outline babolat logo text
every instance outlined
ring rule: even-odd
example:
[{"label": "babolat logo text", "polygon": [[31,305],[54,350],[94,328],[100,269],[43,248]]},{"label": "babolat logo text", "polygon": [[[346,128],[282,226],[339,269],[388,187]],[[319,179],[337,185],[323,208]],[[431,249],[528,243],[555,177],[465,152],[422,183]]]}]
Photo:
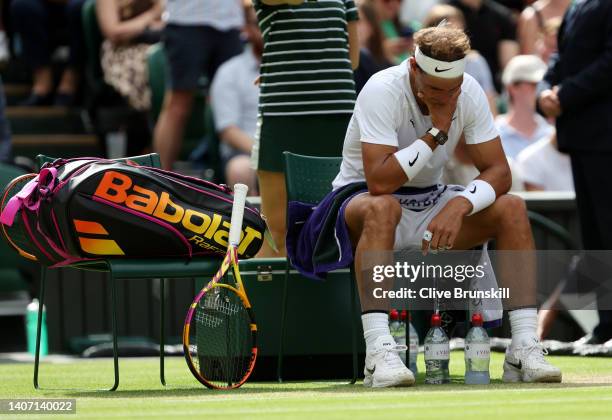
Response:
[{"label": "babolat logo text", "polygon": [[[128,175],[114,171],[107,171],[104,175],[94,194],[96,196],[114,203],[124,205],[133,210],[150,215],[171,224],[180,225],[193,234],[188,240],[203,248],[223,251],[228,245],[228,241],[230,222],[223,219],[222,215],[214,213],[207,214],[193,209],[185,208],[177,203],[173,202],[169,194],[165,191],[158,195],[158,193],[135,184]],[[248,226],[241,232],[241,241],[237,250],[239,254],[243,254],[255,239],[262,239],[261,233]]]}]

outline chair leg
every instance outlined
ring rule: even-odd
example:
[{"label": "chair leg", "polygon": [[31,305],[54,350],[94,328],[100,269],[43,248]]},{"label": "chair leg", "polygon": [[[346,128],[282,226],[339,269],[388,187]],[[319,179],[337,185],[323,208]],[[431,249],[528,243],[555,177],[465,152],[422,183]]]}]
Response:
[{"label": "chair leg", "polygon": [[162,385],[166,387],[165,374],[165,367],[164,363],[165,351],[164,347],[165,339],[165,283],[166,279],[162,278],[160,281],[160,380]]},{"label": "chair leg", "polygon": [[279,336],[278,358],[277,369],[277,379],[279,383],[283,382],[282,379],[282,374],[284,351],[284,338],[286,318],[289,277],[290,265],[289,259],[287,259],[284,280],[281,307],[280,325]]},{"label": "chair leg", "polygon": [[351,385],[356,383],[358,376],[358,361],[357,338],[357,329],[355,323],[355,319],[357,314],[356,299],[356,289],[355,285],[356,279],[354,270],[354,266],[355,265],[351,264],[350,273],[350,289],[351,293],[350,297],[351,301],[351,309],[350,320],[352,340],[352,356],[353,374],[352,379],[350,383]]},{"label": "chair leg", "polygon": [[35,348],[35,352],[34,371],[33,382],[35,389],[39,389],[38,376],[39,371],[40,353],[40,344],[41,336],[42,320],[43,308],[45,295],[46,277],[46,269],[43,265],[41,268],[40,282],[39,301],[39,305],[37,321],[36,344]]},{"label": "chair leg", "polygon": [[114,369],[114,382],[113,387],[108,390],[110,391],[114,391],[118,388],[119,382],[118,348],[117,325],[117,306],[116,279],[112,270],[112,266],[110,266],[109,275],[110,273],[111,293],[111,303],[112,331],[113,347]]}]

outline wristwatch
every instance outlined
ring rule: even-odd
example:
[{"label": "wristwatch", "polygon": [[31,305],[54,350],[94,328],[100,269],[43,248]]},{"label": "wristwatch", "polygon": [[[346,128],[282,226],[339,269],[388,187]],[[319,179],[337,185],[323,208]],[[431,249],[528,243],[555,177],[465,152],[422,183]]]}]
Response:
[{"label": "wristwatch", "polygon": [[444,145],[447,141],[448,140],[448,136],[445,132],[438,129],[434,127],[431,127],[427,132],[427,133],[431,134],[438,145]]}]

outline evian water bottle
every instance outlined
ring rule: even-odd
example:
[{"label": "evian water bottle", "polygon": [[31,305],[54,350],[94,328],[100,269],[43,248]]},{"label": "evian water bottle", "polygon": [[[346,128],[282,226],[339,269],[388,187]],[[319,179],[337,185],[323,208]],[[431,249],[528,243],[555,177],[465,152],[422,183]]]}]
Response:
[{"label": "evian water bottle", "polygon": [[450,382],[449,365],[450,350],[448,337],[441,327],[441,319],[439,313],[434,313],[431,318],[431,327],[425,338],[424,345],[424,353],[426,369],[426,374],[425,383],[430,384],[441,384]]},{"label": "evian water bottle", "polygon": [[490,384],[489,366],[490,358],[490,342],[486,331],[483,327],[483,319],[480,313],[474,313],[472,317],[472,327],[468,332],[465,341],[465,384]]}]

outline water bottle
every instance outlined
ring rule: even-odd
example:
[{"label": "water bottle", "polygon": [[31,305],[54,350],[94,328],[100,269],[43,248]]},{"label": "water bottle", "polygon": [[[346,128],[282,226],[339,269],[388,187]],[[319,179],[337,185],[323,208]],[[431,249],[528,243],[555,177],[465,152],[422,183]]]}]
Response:
[{"label": "water bottle", "polygon": [[417,361],[419,342],[419,338],[417,333],[414,327],[411,322],[411,314],[407,314],[407,311],[402,311],[401,318],[406,320],[407,324],[408,333],[409,339],[409,361],[408,366],[415,376],[416,376],[418,372],[417,365]]},{"label": "water bottle", "polygon": [[[399,319],[399,313],[396,309],[392,309],[389,314],[389,326],[390,332],[392,336],[397,344],[401,344],[399,340],[401,339],[401,325]],[[404,337],[404,345],[405,343],[405,335]],[[401,357],[401,352],[400,355]]]},{"label": "water bottle", "polygon": [[[27,347],[28,353],[35,356],[36,342],[36,337],[39,303],[38,299],[33,299],[32,302],[27,305],[26,312],[26,325]],[[46,320],[46,310],[43,304],[42,322],[41,325],[40,356],[44,356],[48,354],[48,344]]]},{"label": "water bottle", "polygon": [[483,319],[480,313],[474,313],[472,317],[472,327],[468,332],[465,341],[465,384],[490,384],[489,366],[490,358],[490,342],[486,330],[482,327],[483,323]]},{"label": "water bottle", "polygon": [[449,339],[441,326],[441,319],[439,314],[434,313],[431,318],[431,327],[424,340],[426,373],[425,383],[430,384],[442,384],[450,382],[449,367],[450,348],[449,343]]}]

